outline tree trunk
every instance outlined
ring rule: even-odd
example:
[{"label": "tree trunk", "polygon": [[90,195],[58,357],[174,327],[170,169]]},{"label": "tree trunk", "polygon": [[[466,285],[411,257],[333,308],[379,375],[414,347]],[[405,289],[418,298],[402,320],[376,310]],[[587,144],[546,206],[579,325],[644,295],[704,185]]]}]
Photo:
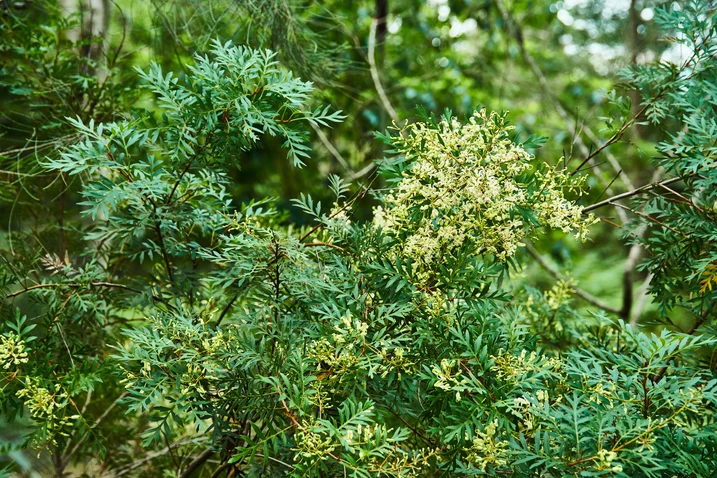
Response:
[{"label": "tree trunk", "polygon": [[[638,62],[638,56],[641,51],[641,44],[638,29],[640,25],[640,20],[639,13],[636,6],[637,0],[631,0],[630,5],[628,18],[627,41],[628,50],[630,55],[630,66],[636,66]],[[637,114],[641,108],[641,96],[639,90],[632,90],[628,93],[631,99],[631,111],[633,115]],[[632,129],[635,140],[641,137],[640,125],[635,125]]]},{"label": "tree trunk", "polygon": [[[67,18],[71,15],[79,15],[80,20],[77,27],[67,32],[67,37],[71,42],[95,40],[83,45],[81,53],[85,57],[95,61],[100,60],[106,49],[107,41],[107,34],[110,16],[110,0],[60,0],[60,4]],[[108,74],[104,68],[96,68],[91,71],[85,70],[85,74],[95,73],[101,81]]]}]

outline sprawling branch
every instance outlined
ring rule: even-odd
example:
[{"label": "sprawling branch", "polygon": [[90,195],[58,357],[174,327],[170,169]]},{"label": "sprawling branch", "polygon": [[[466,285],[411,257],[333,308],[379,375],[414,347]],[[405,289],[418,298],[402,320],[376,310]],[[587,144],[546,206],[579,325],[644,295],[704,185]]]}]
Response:
[{"label": "sprawling branch", "polygon": [[70,452],[65,454],[61,460],[63,471],[67,466],[71,459],[92,430],[101,424],[101,423],[118,404],[123,399],[129,394],[125,391],[115,400],[110,405],[97,419],[93,425],[88,429],[76,443]]},{"label": "sprawling branch", "polygon": [[137,293],[141,293],[141,291],[122,284],[98,281],[86,283],[45,283],[33,285],[5,295],[4,299],[12,298],[33,290],[45,288],[57,288],[61,287],[78,288],[89,286],[94,287],[119,288]]},{"label": "sprawling branch", "polygon": [[345,170],[353,174],[355,174],[351,167],[336,148],[329,140],[325,133],[315,124],[309,120],[309,123],[316,133],[320,140],[324,145],[330,153]]},{"label": "sprawling branch", "polygon": [[[93,281],[86,283],[44,283],[32,285],[4,295],[0,300],[1,301],[16,297],[30,291],[46,288],[58,288],[65,287],[72,288],[93,287],[116,288],[140,294],[144,291],[123,284],[101,281]],[[174,309],[174,307],[161,298],[152,294],[151,296],[153,300],[164,304],[170,308]]]},{"label": "sprawling branch", "polygon": [[182,445],[195,444],[207,441],[207,437],[205,437],[188,440],[178,440],[171,444],[167,447],[154,453],[152,453],[141,459],[113,471],[102,475],[103,477],[112,478],[118,478],[127,474],[153,460],[156,458],[170,453],[172,447],[176,447]]},{"label": "sprawling branch", "polygon": [[615,201],[628,198],[657,187],[663,186],[682,180],[682,177],[675,177],[665,180],[656,182],[652,182],[648,184],[627,192],[615,195],[609,198],[594,204],[587,206],[583,208],[583,213],[586,213],[592,210],[608,205],[614,205]]}]

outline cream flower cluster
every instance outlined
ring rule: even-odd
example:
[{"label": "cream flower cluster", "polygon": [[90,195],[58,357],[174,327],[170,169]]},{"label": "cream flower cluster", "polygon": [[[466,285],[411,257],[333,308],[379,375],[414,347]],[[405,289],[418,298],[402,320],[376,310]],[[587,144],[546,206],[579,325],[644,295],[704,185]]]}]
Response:
[{"label": "cream flower cluster", "polygon": [[558,371],[561,366],[559,360],[553,357],[549,358],[543,355],[539,355],[534,351],[527,355],[527,350],[522,350],[520,356],[515,356],[509,353],[504,353],[501,349],[501,353],[497,356],[490,355],[495,364],[490,368],[499,379],[507,381],[517,381],[522,377],[531,372],[535,372],[541,370],[549,370]]},{"label": "cream flower cluster", "polygon": [[468,453],[466,457],[467,461],[477,466],[481,471],[485,473],[488,466],[500,467],[505,466],[508,462],[508,457],[507,453],[509,444],[507,440],[500,440],[497,435],[498,423],[496,419],[486,425],[484,432],[477,429],[471,447],[464,450]]},{"label": "cream flower cluster", "polygon": [[395,138],[395,149],[406,157],[406,166],[392,190],[383,197],[384,205],[374,209],[374,225],[400,240],[397,253],[428,269],[442,262],[447,254],[453,254],[467,245],[470,251],[493,254],[503,262],[515,253],[522,240],[542,224],[575,234],[584,240],[589,226],[595,222],[594,216],[582,217],[582,208],[564,197],[566,191],[582,193],[582,179],[571,177],[567,172],[549,167],[531,174],[531,156],[522,146],[510,140],[508,133],[513,127],[506,125],[505,116],[480,110],[474,113],[466,125],[453,118],[444,119],[438,124],[414,123],[407,127],[403,136]]},{"label": "cream flower cluster", "polygon": [[295,452],[296,450],[295,461],[305,461],[309,463],[315,463],[327,459],[329,455],[338,447],[332,437],[325,433],[315,432],[310,424],[304,424],[301,425],[294,437],[296,445]]},{"label": "cream flower cluster", "polygon": [[546,292],[545,296],[548,306],[553,310],[557,310],[561,305],[565,304],[572,295],[573,295],[575,282],[571,279],[566,280],[560,279],[555,284],[550,290]]},{"label": "cream flower cluster", "polygon": [[8,336],[0,336],[0,368],[7,370],[11,367],[20,365],[28,362],[28,357],[24,340],[23,340],[15,333],[11,332]]},{"label": "cream flower cluster", "polygon": [[53,419],[59,411],[65,408],[68,396],[66,392],[62,390],[59,384],[55,384],[55,390],[51,391],[46,388],[39,385],[39,380],[31,378],[26,378],[25,383],[25,387],[16,393],[17,398],[25,398],[25,404],[28,408],[32,417],[38,419]]},{"label": "cream flower cluster", "polygon": [[443,359],[439,365],[432,365],[431,368],[432,373],[436,376],[437,380],[434,384],[434,386],[445,391],[456,391],[456,401],[460,401],[462,397],[460,393],[466,389],[467,380],[461,376],[461,371],[458,367],[459,361],[448,359]]}]

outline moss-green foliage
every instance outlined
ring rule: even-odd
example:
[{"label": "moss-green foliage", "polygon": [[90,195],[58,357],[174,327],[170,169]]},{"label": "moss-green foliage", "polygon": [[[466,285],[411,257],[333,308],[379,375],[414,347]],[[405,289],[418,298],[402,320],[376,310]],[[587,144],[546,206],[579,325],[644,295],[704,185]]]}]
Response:
[{"label": "moss-green foliage", "polygon": [[[509,114],[477,110],[466,118],[427,116],[380,136],[391,148],[371,178],[358,188],[332,174],[320,201],[310,190],[293,199],[293,222],[275,198],[235,199],[230,178],[241,173],[250,153],[262,158],[264,140],[280,142],[287,169],[311,164],[310,127],[326,130],[346,119],[336,108],[310,104],[315,86],[292,75],[271,51],[216,41],[175,76],[156,63],[136,73],[152,105],[114,118],[56,110],[58,126],[71,132],[72,143],[40,158],[32,166],[74,187],[66,221],[40,236],[24,223],[1,263],[0,406],[5,420],[27,428],[22,446],[38,449],[51,474],[158,476],[164,468],[170,476],[424,477],[445,476],[710,476],[717,467],[717,378],[714,373],[715,221],[714,114],[715,24],[698,3],[658,11],[659,25],[694,52],[687,63],[625,69],[623,78],[643,93],[644,116],[666,134],[655,161],[673,178],[669,184],[644,189],[645,195],[628,208],[636,219],[625,234],[629,242],[642,243],[651,255],[643,261],[662,320],[651,333],[601,311],[575,278],[566,275],[546,287],[523,287],[531,265],[522,247],[552,229],[588,238],[596,218],[585,212],[584,177],[566,164],[546,165],[527,152],[545,141],[534,136],[522,143],[510,135]],[[628,102],[614,94],[615,122],[629,127],[635,120]],[[43,245],[58,230],[71,238],[57,253]],[[682,330],[670,323],[675,308],[685,309],[692,325]],[[361,218],[371,195],[377,203],[372,221]],[[590,309],[576,306],[587,295]]]}]

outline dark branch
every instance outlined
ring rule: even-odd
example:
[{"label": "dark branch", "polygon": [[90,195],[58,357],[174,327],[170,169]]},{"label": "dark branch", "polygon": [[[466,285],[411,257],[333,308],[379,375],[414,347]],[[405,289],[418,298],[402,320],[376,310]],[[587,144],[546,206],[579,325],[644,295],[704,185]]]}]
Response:
[{"label": "dark branch", "polygon": [[182,473],[179,478],[188,478],[200,467],[212,456],[216,453],[212,448],[206,450],[200,455],[193,460]]},{"label": "dark branch", "polygon": [[651,183],[630,191],[616,195],[597,203],[587,206],[583,209],[583,213],[599,208],[606,205],[613,205],[614,201],[615,201],[631,197],[651,189],[673,183],[683,179],[682,177],[677,177],[659,182]]},{"label": "dark branch", "polygon": [[[694,324],[686,334],[688,335],[692,335],[696,332],[699,327],[705,323],[712,309],[708,308],[699,316],[698,316]],[[653,383],[659,383],[666,373],[671,362],[674,358],[674,355],[667,360],[666,365],[660,369],[653,379]]]}]

